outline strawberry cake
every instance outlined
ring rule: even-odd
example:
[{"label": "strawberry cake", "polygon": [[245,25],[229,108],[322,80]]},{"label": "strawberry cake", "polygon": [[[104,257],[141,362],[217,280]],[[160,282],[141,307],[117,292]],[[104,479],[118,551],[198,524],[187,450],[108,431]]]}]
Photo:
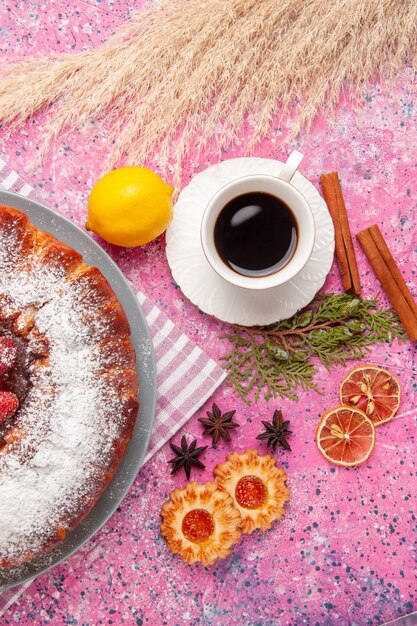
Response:
[{"label": "strawberry cake", "polygon": [[23,212],[0,204],[0,567],[6,568],[46,552],[64,539],[89,512],[114,475],[132,434],[138,410],[138,385],[135,353],[131,343],[129,325],[122,307],[108,283],[98,269],[84,263],[80,254],[52,236],[36,228]]}]

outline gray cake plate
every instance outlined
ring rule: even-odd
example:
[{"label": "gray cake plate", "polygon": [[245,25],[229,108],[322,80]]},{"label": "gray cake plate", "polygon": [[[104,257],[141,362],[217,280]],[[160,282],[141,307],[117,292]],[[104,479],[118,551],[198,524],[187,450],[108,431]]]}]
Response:
[{"label": "gray cake plate", "polygon": [[130,488],[142,464],[152,431],[156,401],[156,366],[152,340],[147,323],[136,296],[127,280],[114,262],[102,248],[83,231],[67,219],[39,203],[15,193],[0,190],[0,204],[14,207],[25,212],[33,223],[39,228],[50,233],[82,254],[85,262],[99,268],[109,282],[122,305],[129,321],[131,329],[131,339],[137,355],[137,368],[139,380],[139,412],[132,439],[127,448],[117,472],[104,493],[84,520],[73,530],[59,546],[47,554],[15,567],[0,572],[0,592],[31,579],[52,568],[67,558],[78,549],[100,529],[114,512]]}]

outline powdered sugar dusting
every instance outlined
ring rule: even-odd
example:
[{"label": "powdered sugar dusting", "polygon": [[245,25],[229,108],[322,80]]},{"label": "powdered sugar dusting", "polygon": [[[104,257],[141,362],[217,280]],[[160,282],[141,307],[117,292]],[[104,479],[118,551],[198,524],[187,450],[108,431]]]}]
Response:
[{"label": "powdered sugar dusting", "polygon": [[[133,413],[126,410],[126,400],[118,391],[112,377],[102,375],[106,359],[101,355],[100,346],[109,335],[107,319],[99,307],[93,308],[86,302],[84,289],[79,282],[66,279],[63,267],[40,263],[36,255],[29,255],[30,263],[12,264],[7,251],[14,246],[12,234],[0,228],[0,294],[3,320],[14,319],[18,312],[24,317],[30,315],[32,328],[26,335],[29,350],[34,354],[30,374],[32,385],[17,417],[15,426],[23,432],[23,437],[0,450],[0,561],[18,560],[30,554],[40,552],[58,539],[57,530],[72,528],[101,492],[114,468],[112,464],[119,441],[125,436],[126,426]],[[40,341],[47,344],[47,355],[36,355]]]}]

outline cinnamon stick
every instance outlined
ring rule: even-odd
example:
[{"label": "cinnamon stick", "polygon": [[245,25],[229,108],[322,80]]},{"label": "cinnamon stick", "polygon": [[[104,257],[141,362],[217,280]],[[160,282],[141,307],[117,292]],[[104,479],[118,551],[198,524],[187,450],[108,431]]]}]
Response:
[{"label": "cinnamon stick", "polygon": [[344,292],[353,293],[360,296],[361,288],[359,275],[346,208],[339,179],[337,171],[323,174],[320,178],[323,194],[334,224],[335,232],[335,248]]},{"label": "cinnamon stick", "polygon": [[407,334],[411,341],[417,341],[417,307],[392,255],[377,225],[374,225],[360,232],[356,235],[385,292],[405,329]]}]

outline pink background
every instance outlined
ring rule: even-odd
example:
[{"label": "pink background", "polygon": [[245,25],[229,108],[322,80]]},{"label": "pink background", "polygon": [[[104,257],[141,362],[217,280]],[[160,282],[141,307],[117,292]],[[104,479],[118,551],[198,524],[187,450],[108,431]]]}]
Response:
[{"label": "pink background", "polygon": [[[416,389],[414,378],[416,353],[409,342],[375,347],[368,361],[386,366],[401,377],[403,396],[400,411],[393,421],[379,429],[376,450],[365,465],[352,469],[332,467],[316,452],[314,430],[322,412],[338,402],[338,385],[346,370],[339,368],[330,376],[321,368],[316,381],[325,394],[302,393],[299,404],[279,400],[248,406],[236,398],[232,389],[223,384],[212,397],[223,410],[237,409],[236,418],[242,426],[234,432],[232,444],[220,443],[216,450],[208,449],[203,458],[207,468],[192,475],[199,481],[211,480],[213,467],[231,451],[255,447],[265,454],[266,446],[255,439],[261,428],[261,419],[270,419],[275,408],[281,408],[292,426],[292,453],[276,450],[277,462],[285,467],[292,496],[285,518],[266,533],[244,537],[227,559],[212,567],[188,566],[168,552],[159,534],[159,509],[173,487],[186,482],[181,472],[172,477],[166,461],[173,456],[167,444],[143,469],[116,513],[100,532],[64,564],[43,575],[3,617],[3,624],[197,624],[201,625],[378,624],[417,609],[416,538],[417,534]],[[417,297],[415,265],[417,242],[415,227],[417,203],[416,161],[417,157],[417,75],[407,67],[385,93],[379,85],[370,86],[355,115],[347,98],[340,103],[332,122],[320,117],[309,132],[292,145],[306,154],[301,170],[315,185],[323,172],[338,169],[343,186],[353,233],[374,222],[378,222],[413,292]],[[4,58],[55,51],[78,51],[102,42],[141,5],[133,0],[115,1],[7,0],[0,13],[0,49]],[[102,173],[102,152],[98,154],[94,145],[108,140],[104,131],[96,128],[97,138],[75,135],[54,145],[48,158],[40,166],[30,167],[39,137],[38,125],[29,124],[10,138],[0,129],[0,156],[32,184],[42,186],[49,198],[49,205],[81,226],[85,223],[87,198],[93,184]],[[130,280],[162,307],[176,324],[216,360],[227,351],[227,344],[218,338],[228,327],[198,311],[172,282],[162,238],[142,249],[125,250],[102,244]],[[256,155],[286,159],[279,124],[256,150]],[[355,243],[365,296],[374,296],[381,290],[360,249]],[[178,442],[183,432],[198,439],[200,446],[208,443],[197,420],[211,405],[211,399],[174,439]],[[183,174],[184,186],[196,172],[217,160],[208,149],[199,162],[190,159]],[[324,290],[341,290],[338,271],[334,265]],[[240,146],[227,152],[224,159],[244,155],[245,133]]]}]

